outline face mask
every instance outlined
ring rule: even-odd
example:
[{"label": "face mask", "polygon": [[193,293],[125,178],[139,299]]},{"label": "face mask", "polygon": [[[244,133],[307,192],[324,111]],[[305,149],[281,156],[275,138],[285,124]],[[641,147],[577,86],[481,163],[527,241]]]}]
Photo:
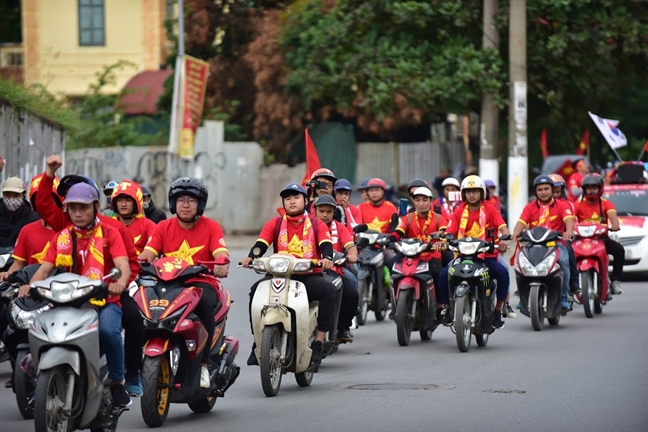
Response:
[{"label": "face mask", "polygon": [[146,209],[148,209],[150,204],[149,202],[144,202],[143,204],[143,208]]},{"label": "face mask", "polygon": [[4,202],[8,210],[11,212],[15,211],[22,205],[23,201],[21,198],[3,198]]}]

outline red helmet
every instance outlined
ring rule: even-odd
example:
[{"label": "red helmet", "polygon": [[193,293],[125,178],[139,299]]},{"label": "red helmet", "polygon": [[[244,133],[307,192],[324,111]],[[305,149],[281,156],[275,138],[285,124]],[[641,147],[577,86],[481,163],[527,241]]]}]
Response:
[{"label": "red helmet", "polygon": [[[31,204],[34,211],[36,211],[36,202],[35,198],[40,186],[41,181],[45,174],[46,173],[42,173],[32,178],[29,188],[29,199]],[[54,200],[59,207],[62,207],[63,197],[60,196],[57,191],[60,181],[58,177],[55,177],[53,183],[53,187],[51,191],[51,194]]]},{"label": "red helmet", "polygon": [[118,214],[117,205],[117,198],[120,196],[125,196],[134,200],[135,204],[132,216],[136,216],[142,213],[143,205],[143,196],[141,187],[135,182],[127,180],[122,180],[113,190],[111,197],[111,207],[114,212]]},{"label": "red helmet", "polygon": [[374,187],[379,187],[386,191],[387,189],[386,183],[381,179],[379,178],[373,178],[368,182],[367,187],[367,189]]},{"label": "red helmet", "polygon": [[[583,196],[590,198],[594,198],[595,196],[599,197],[603,195],[604,189],[604,180],[599,174],[595,173],[589,173],[591,174],[586,174],[583,178],[581,182],[581,187],[583,190]],[[587,186],[598,186],[598,192],[593,194],[587,194],[585,190]]]},{"label": "red helmet", "polygon": [[320,168],[313,172],[310,179],[312,181],[319,177],[322,177],[327,179],[334,183],[334,185],[337,180],[337,179],[332,171],[326,168]]}]

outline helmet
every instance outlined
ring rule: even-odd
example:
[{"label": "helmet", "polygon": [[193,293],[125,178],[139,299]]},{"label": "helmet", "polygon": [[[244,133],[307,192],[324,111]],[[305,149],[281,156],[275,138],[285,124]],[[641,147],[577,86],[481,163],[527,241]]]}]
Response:
[{"label": "helmet", "polygon": [[95,182],[91,178],[84,175],[77,175],[73,174],[64,176],[60,181],[57,191],[58,195],[65,197],[68,191],[74,184],[81,183],[86,183],[96,189],[97,195],[100,195],[99,189]]},{"label": "helmet", "polygon": [[149,196],[150,198],[151,194],[151,193],[147,186],[143,185],[140,185],[141,190],[142,188],[142,193],[143,197]]},{"label": "helmet", "polygon": [[553,186],[554,184],[554,180],[548,175],[540,175],[535,178],[533,182],[533,186],[534,190],[539,185],[548,184]]},{"label": "helmet", "polygon": [[565,182],[562,176],[558,174],[552,173],[554,174],[549,174],[549,176],[553,181],[553,186],[556,187],[565,187]]},{"label": "helmet", "polygon": [[431,200],[433,197],[432,193],[429,188],[425,187],[419,187],[410,195],[413,197],[421,195],[424,196],[429,197]]},{"label": "helmet", "polygon": [[340,179],[338,180],[337,180],[334,187],[334,191],[340,191],[338,190],[347,191],[352,191],[352,187],[350,182],[346,179]]},{"label": "helmet", "polygon": [[176,214],[176,202],[178,197],[184,195],[188,195],[198,199],[198,208],[196,216],[197,217],[203,214],[205,209],[208,198],[208,191],[201,181],[195,178],[185,177],[181,177],[173,182],[169,189],[168,195],[169,209],[172,214]]},{"label": "helmet", "polygon": [[485,179],[485,184],[487,187],[488,188],[496,188],[497,186],[493,180],[487,179],[486,181]]},{"label": "helmet", "polygon": [[[586,174],[583,178],[581,182],[581,187],[585,196],[592,197],[596,195],[600,197],[603,193],[604,189],[604,179],[598,174],[594,173],[592,174]],[[588,186],[597,186],[599,189],[597,194],[587,195],[585,192],[585,188]]]},{"label": "helmet", "polygon": [[118,183],[115,181],[110,181],[104,186],[103,191],[106,196],[111,196],[114,189],[117,187]]},{"label": "helmet", "polygon": [[368,186],[368,184],[371,179],[372,178],[366,178],[361,182],[359,188],[358,186],[358,190],[366,190]]},{"label": "helmet", "polygon": [[446,178],[442,183],[442,189],[446,187],[447,186],[454,186],[458,188],[459,190],[461,187],[459,182],[457,179],[450,177],[448,178]]},{"label": "helmet", "polygon": [[387,187],[385,183],[382,179],[378,178],[373,178],[368,181],[366,189],[367,188],[378,187],[383,189],[385,192],[387,189]]},{"label": "helmet", "polygon": [[[38,190],[43,177],[46,174],[42,173],[32,178],[29,188],[29,199],[33,210],[36,211],[36,194]],[[60,196],[57,191],[60,181],[57,177],[55,177],[53,183],[51,194],[54,199],[55,203],[60,207],[63,201],[63,197]]]},{"label": "helmet", "polygon": [[85,182],[74,184],[74,185],[70,187],[63,203],[67,205],[68,204],[73,203],[90,204],[95,202],[99,202],[99,195],[97,190],[93,187]]},{"label": "helmet", "polygon": [[469,175],[461,181],[460,190],[462,199],[464,202],[466,201],[465,190],[470,189],[481,189],[483,192],[482,200],[487,197],[487,189],[484,180],[480,177],[476,175]]},{"label": "helmet", "polygon": [[331,170],[330,170],[326,168],[321,168],[313,172],[310,179],[312,181],[319,177],[322,177],[327,179],[333,182],[334,183],[336,183],[337,179]]},{"label": "helmet", "polygon": [[308,196],[306,191],[303,186],[297,183],[288,183],[280,193],[281,198],[286,198],[287,196],[294,195],[294,193],[298,193],[304,195],[305,198],[308,199]]},{"label": "helmet", "polygon": [[315,200],[313,205],[316,207],[322,205],[330,205],[334,207],[338,206],[335,200],[332,196],[328,195],[323,195],[318,197],[317,198],[316,200]]},{"label": "helmet", "polygon": [[142,213],[143,205],[143,196],[141,188],[138,184],[133,181],[123,180],[113,190],[111,197],[111,207],[114,212],[118,214],[116,199],[121,196],[125,196],[134,200],[135,204],[132,215],[129,216],[134,216]]},{"label": "helmet", "polygon": [[416,178],[410,182],[407,188],[408,192],[410,188],[416,187],[420,188],[423,187],[429,189],[430,189],[430,184],[426,181],[424,179]]}]

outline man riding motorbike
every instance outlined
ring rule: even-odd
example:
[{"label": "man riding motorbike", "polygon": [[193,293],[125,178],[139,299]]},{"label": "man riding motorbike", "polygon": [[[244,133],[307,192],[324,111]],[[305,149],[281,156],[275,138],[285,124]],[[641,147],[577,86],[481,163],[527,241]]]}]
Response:
[{"label": "man riding motorbike", "polygon": [[385,200],[385,194],[387,187],[384,181],[378,178],[372,178],[367,184],[367,193],[369,201],[359,204],[362,215],[362,223],[366,224],[370,230],[386,233],[393,231],[393,229],[390,225],[393,215],[397,215],[398,210],[394,204]]},{"label": "man riding motorbike", "polygon": [[133,238],[136,251],[139,255],[146,245],[149,238],[152,234],[157,225],[142,215],[142,208],[143,200],[141,188],[138,184],[132,181],[124,180],[116,186],[111,197],[111,207],[116,214],[115,218],[125,225]]},{"label": "man riding motorbike", "polygon": [[[200,261],[206,262],[229,256],[221,226],[215,221],[203,215],[208,199],[208,190],[197,178],[182,177],[171,184],[168,194],[169,207],[172,214],[176,214],[176,217],[162,221],[155,228],[139,258],[141,260],[150,262],[160,255],[180,258],[192,264],[196,264]],[[218,303],[215,288],[205,282],[202,292],[201,298],[194,312],[203,323],[207,332],[207,339],[210,345],[214,335],[215,327],[214,315]],[[202,353],[202,365],[200,379],[200,388],[210,388],[210,379],[208,369],[208,363],[211,349],[205,348]],[[229,265],[216,265],[213,270],[214,276],[223,278],[228,276]]]},{"label": "man riding motorbike", "polygon": [[[328,228],[324,222],[305,213],[308,197],[306,190],[300,184],[290,183],[280,193],[285,214],[272,219],[265,224],[256,242],[250,251],[248,256],[241,261],[241,265],[247,267],[252,263],[253,259],[262,256],[273,243],[276,253],[290,254],[297,258],[320,259],[321,271],[318,267],[310,274],[293,276],[293,279],[301,281],[305,286],[309,301],[319,301],[319,308],[317,322],[316,339],[311,343],[312,355],[311,362],[319,365],[324,357],[323,344],[331,324],[335,307],[335,286],[329,281],[323,277],[321,272],[332,269],[333,242]],[[254,352],[256,347],[253,343],[252,351],[247,363],[249,365],[259,365]],[[251,310],[252,300],[260,280],[251,287],[249,310]]]},{"label": "man riding motorbike", "polygon": [[116,213],[112,207],[111,202],[111,197],[114,190],[117,185],[117,181],[109,181],[105,186],[104,184],[103,192],[106,198],[106,207],[102,210],[102,214],[111,217],[115,217]]},{"label": "man riding motorbike", "polygon": [[145,216],[156,224],[163,220],[167,219],[166,215],[163,210],[156,207],[154,202],[153,202],[151,193],[147,186],[141,184],[140,186],[142,190],[143,198],[143,205]]},{"label": "man riding motorbike", "polygon": [[333,197],[336,199],[336,204],[344,209],[345,214],[346,226],[353,237],[353,228],[362,222],[362,213],[358,207],[350,203],[350,198],[352,190],[351,183],[345,179],[338,179],[335,184]]},{"label": "man riding motorbike", "polygon": [[38,220],[38,215],[34,212],[25,198],[25,188],[21,179],[17,177],[9,177],[2,185],[2,197],[0,200],[0,247],[13,247],[16,241],[19,232],[25,225]]},{"label": "man riding motorbike", "polygon": [[433,201],[433,206],[439,206],[441,209],[441,215],[445,217],[449,221],[452,217],[453,212],[460,203],[460,201],[454,199],[454,195],[453,197],[450,192],[459,192],[460,188],[460,184],[457,179],[450,177],[443,180],[442,185],[443,196],[438,198]]}]

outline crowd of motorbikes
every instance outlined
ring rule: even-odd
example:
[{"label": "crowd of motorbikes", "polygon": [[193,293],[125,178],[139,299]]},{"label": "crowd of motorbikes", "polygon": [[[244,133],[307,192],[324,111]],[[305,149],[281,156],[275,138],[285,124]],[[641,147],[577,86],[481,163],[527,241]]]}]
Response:
[{"label": "crowd of motorbikes", "polygon": [[[10,324],[3,337],[2,356],[13,363],[13,389],[20,414],[26,419],[34,419],[36,430],[69,430],[116,431],[118,418],[126,408],[113,409],[108,383],[105,355],[100,351],[97,306],[107,294],[105,282],[69,273],[53,272],[48,279],[31,285],[30,297],[17,298],[18,287],[29,282],[37,266],[26,266],[0,285],[0,313],[6,314]],[[350,266],[358,277],[359,305],[355,321],[359,327],[365,324],[370,310],[378,321],[384,321],[391,308],[399,345],[408,346],[412,332],[418,331],[422,340],[430,340],[437,327],[447,325],[456,336],[458,350],[469,351],[473,334],[479,346],[485,346],[495,329],[492,324],[498,286],[481,256],[496,249],[493,232],[488,232],[485,240],[468,237],[458,239],[441,231],[426,241],[409,238],[390,244],[387,235],[358,224],[354,229],[359,254],[357,266]],[[193,312],[200,297],[200,283],[219,262],[190,264],[179,258],[166,257],[141,265],[141,273],[130,291],[140,309],[145,328],[141,407],[142,417],[148,426],[155,427],[164,424],[171,403],[186,403],[194,413],[208,412],[238,377],[240,369],[234,361],[239,349],[239,340],[224,333],[231,300],[229,292],[214,278],[217,289],[216,331],[213,340],[208,342],[204,326]],[[309,302],[304,284],[292,276],[312,272],[317,263],[283,254],[255,259],[250,266],[255,272],[269,276],[259,284],[252,301],[251,318],[263,392],[268,396],[278,395],[283,374],[293,372],[298,386],[309,386],[317,369],[311,362],[311,343],[315,336],[318,308],[317,302]],[[554,327],[568,311],[560,306],[562,279],[556,243],[561,240],[560,233],[537,227],[521,233],[513,259],[521,313],[529,317],[534,331],[542,330],[546,319]],[[594,223],[581,223],[576,225],[573,245],[583,294],[569,299],[582,304],[587,318],[602,312],[602,306],[609,302],[608,257],[601,239],[607,234],[607,226]],[[450,321],[445,324],[437,320],[435,287],[427,268],[429,264],[418,257],[439,242],[455,256],[449,267]],[[210,389],[200,388],[200,355],[204,349],[210,350]],[[336,320],[342,303],[342,282],[340,274],[330,271],[324,275],[337,287]],[[340,349],[334,322],[324,344],[327,356]],[[389,247],[399,255],[390,272],[386,272],[384,251]],[[0,262],[5,270],[11,265],[11,250],[0,250]],[[344,253],[333,256],[334,265],[347,266]],[[106,277],[116,277],[117,268]]]}]

